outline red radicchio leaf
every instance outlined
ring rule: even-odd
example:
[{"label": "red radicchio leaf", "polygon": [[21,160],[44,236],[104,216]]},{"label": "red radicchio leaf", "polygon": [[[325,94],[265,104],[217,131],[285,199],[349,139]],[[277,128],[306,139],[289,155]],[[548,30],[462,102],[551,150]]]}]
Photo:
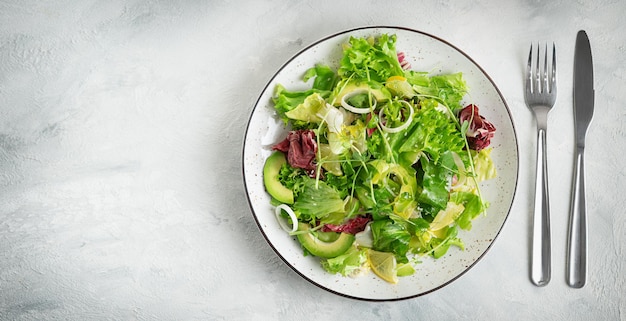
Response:
[{"label": "red radicchio leaf", "polygon": [[479,151],[489,146],[491,138],[495,135],[496,127],[479,114],[479,110],[476,105],[470,104],[462,109],[459,113],[459,119],[461,123],[466,121],[471,122],[466,133],[466,134],[470,148]]},{"label": "red radicchio leaf", "polygon": [[411,65],[409,61],[407,61],[404,52],[398,52],[397,55],[398,61],[400,64],[403,70],[407,70],[411,69]]},{"label": "red radicchio leaf", "polygon": [[285,139],[281,142],[273,146],[272,150],[278,150],[287,154],[287,160],[290,166],[307,170],[310,175],[314,174],[316,169],[314,162],[317,150],[317,144],[315,140],[315,133],[310,130],[299,130],[295,131],[290,131]]},{"label": "red radicchio leaf", "polygon": [[341,232],[351,234],[355,234],[364,230],[366,226],[372,219],[371,217],[367,216],[358,216],[348,220],[342,224],[338,225],[332,224],[326,224],[320,229],[324,232]]},{"label": "red radicchio leaf", "polygon": [[[368,137],[370,137],[377,129],[377,127],[372,127],[374,128],[367,128],[366,132]],[[373,116],[372,117],[372,113],[368,113],[366,119],[367,123],[369,124]]]}]

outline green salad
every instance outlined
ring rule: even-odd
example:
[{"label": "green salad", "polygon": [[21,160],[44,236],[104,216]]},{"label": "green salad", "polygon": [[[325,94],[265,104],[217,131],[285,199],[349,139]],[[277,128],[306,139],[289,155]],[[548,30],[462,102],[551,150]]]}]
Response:
[{"label": "green salad", "polygon": [[264,166],[264,184],[276,209],[276,216],[287,234],[294,236],[302,246],[303,254],[317,256],[323,268],[330,273],[353,276],[371,271],[388,282],[397,283],[398,277],[414,274],[423,257],[441,258],[453,246],[464,250],[464,243],[458,236],[459,229],[471,230],[473,220],[485,212],[488,204],[481,194],[478,183],[497,176],[491,157],[490,139],[495,135],[495,127],[479,113],[478,105],[461,103],[469,90],[461,73],[431,75],[427,72],[413,70],[404,53],[396,50],[397,36],[384,34],[376,37],[352,38],[342,46],[343,55],[338,66],[316,65],[307,70],[302,80],[311,87],[303,91],[292,91],[279,84],[272,99],[278,117],[283,120],[288,132],[284,140],[276,142]]}]

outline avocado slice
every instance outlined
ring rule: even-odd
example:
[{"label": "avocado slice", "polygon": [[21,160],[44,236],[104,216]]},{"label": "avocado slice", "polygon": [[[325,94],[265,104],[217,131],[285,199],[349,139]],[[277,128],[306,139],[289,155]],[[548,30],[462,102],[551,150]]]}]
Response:
[{"label": "avocado slice", "polygon": [[354,82],[354,81],[346,84],[337,94],[333,101],[336,106],[341,105],[341,101],[344,96],[357,92],[361,92],[370,91],[373,97],[379,102],[386,101],[391,99],[391,95],[388,89],[382,86],[379,88],[374,88],[368,84],[364,82]]},{"label": "avocado slice", "polygon": [[267,159],[264,165],[263,172],[264,185],[268,193],[275,199],[282,203],[289,204],[294,204],[294,198],[293,191],[284,186],[279,180],[278,177],[282,165],[286,163],[286,159],[284,153],[275,150]]},{"label": "avocado slice", "polygon": [[[314,255],[323,258],[334,258],[346,252],[352,245],[355,239],[354,235],[346,233],[335,233],[333,232],[327,233],[317,232],[324,235],[324,238],[330,241],[323,241],[321,237],[317,237],[309,231],[310,227],[307,223],[299,223],[299,231],[304,231],[306,232],[297,235],[298,240],[304,248]],[[333,233],[333,236],[329,235]]]}]

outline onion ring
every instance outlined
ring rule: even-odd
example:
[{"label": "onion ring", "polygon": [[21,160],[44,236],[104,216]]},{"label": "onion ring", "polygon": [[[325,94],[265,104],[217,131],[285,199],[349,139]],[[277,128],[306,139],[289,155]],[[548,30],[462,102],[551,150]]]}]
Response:
[{"label": "onion ring", "polygon": [[404,104],[408,107],[409,111],[409,115],[403,124],[399,126],[395,127],[388,127],[384,125],[383,120],[384,120],[383,113],[383,109],[380,110],[379,115],[378,114],[379,118],[380,125],[383,131],[390,133],[396,133],[401,131],[409,127],[413,118],[414,114],[414,110],[412,106],[407,102],[403,100],[399,101]]}]

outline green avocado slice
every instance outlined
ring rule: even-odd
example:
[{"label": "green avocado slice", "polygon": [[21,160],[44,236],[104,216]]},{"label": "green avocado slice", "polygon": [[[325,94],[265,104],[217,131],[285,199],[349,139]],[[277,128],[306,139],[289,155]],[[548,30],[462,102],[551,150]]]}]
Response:
[{"label": "green avocado slice", "polygon": [[369,91],[375,99],[379,102],[386,101],[391,99],[391,95],[387,88],[383,87],[377,88],[372,88],[371,86],[364,82],[359,83],[355,82],[350,82],[343,87],[336,96],[333,101],[336,106],[341,105],[341,101],[344,96],[359,92],[365,92]]},{"label": "green avocado slice", "polygon": [[294,198],[293,191],[284,186],[278,179],[279,173],[282,165],[286,163],[286,159],[284,153],[275,150],[267,159],[264,165],[263,174],[264,184],[267,191],[272,197],[282,203],[289,204],[294,204]]},{"label": "green avocado slice", "polygon": [[297,235],[298,240],[304,248],[314,255],[323,258],[334,258],[346,252],[353,244],[355,239],[354,235],[346,233],[331,233],[339,236],[329,238],[334,240],[326,242],[317,237],[309,231],[310,227],[308,224],[303,223],[299,223],[299,231],[304,231],[306,232]]}]

